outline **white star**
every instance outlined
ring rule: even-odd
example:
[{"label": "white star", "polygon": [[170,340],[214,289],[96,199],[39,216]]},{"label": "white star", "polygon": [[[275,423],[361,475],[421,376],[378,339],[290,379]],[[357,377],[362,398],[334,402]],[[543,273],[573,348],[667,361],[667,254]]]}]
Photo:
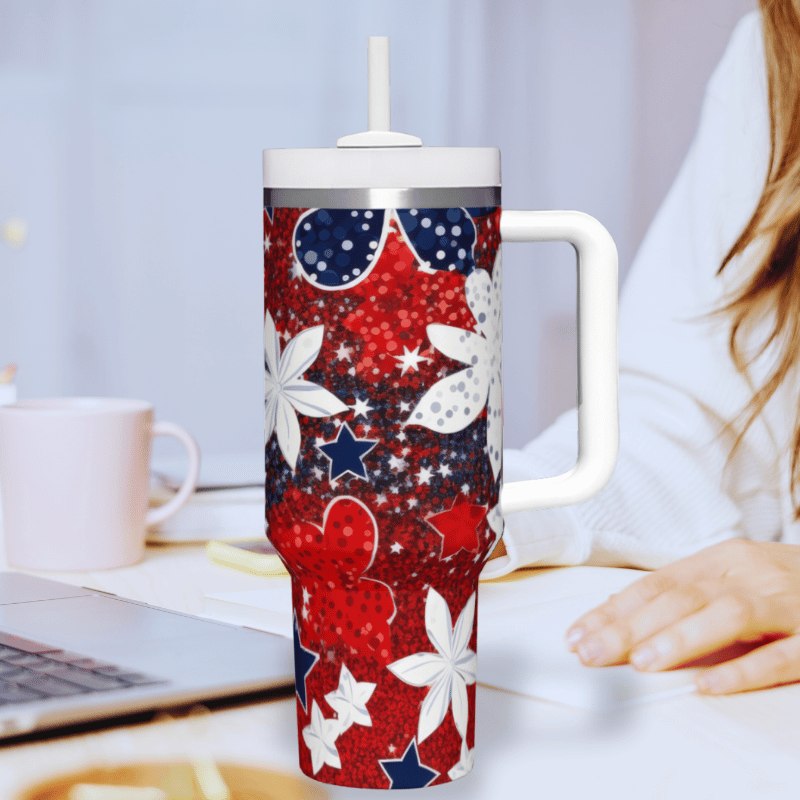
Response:
[{"label": "white star", "polygon": [[401,401],[400,405],[400,409],[402,413],[406,413],[406,412],[410,411],[410,404],[407,402]]},{"label": "white star", "polygon": [[385,494],[382,493],[376,496],[376,502],[378,507],[379,507],[384,504],[388,504],[388,501]]},{"label": "white star", "polygon": [[317,480],[322,480],[324,476],[324,473],[322,469],[318,467],[314,467],[313,469],[314,475]]},{"label": "white star", "polygon": [[351,361],[351,357],[352,349],[347,347],[342,343],[339,347],[336,352],[337,360],[344,360]]},{"label": "white star", "polygon": [[452,471],[447,464],[442,464],[437,471],[439,472],[439,474],[446,478]]},{"label": "white star", "polygon": [[401,374],[405,374],[410,369],[418,372],[420,362],[429,362],[431,359],[421,356],[419,352],[421,345],[418,345],[414,351],[410,351],[404,345],[404,354],[401,356],[393,356],[398,362],[397,368],[402,368]]},{"label": "white star", "polygon": [[389,458],[389,465],[390,469],[395,470],[399,472],[405,469],[406,465],[406,461],[402,458],[399,458],[393,455]]},{"label": "white star", "polygon": [[264,241],[264,249],[265,253],[268,253],[271,247],[271,243],[269,235],[265,234]]},{"label": "white star", "polygon": [[311,719],[311,724],[305,727],[302,732],[303,738],[311,754],[313,771],[315,775],[325,763],[334,768],[341,769],[341,762],[335,744],[336,739],[341,730],[341,723],[339,719],[325,719],[315,699],[312,704]]},{"label": "white star", "polygon": [[356,372],[355,367],[351,367],[348,371],[348,374],[352,376],[355,376]]},{"label": "white star", "polygon": [[372,723],[366,704],[369,700],[376,686],[376,683],[357,682],[349,671],[345,664],[342,664],[339,681],[339,685],[336,691],[326,694],[325,698],[328,703],[337,713],[338,720],[341,726],[340,733],[345,731],[354,724],[371,727]]},{"label": "white star", "polygon": [[401,430],[397,435],[397,439],[401,442],[406,440],[407,436],[404,431]]},{"label": "white star", "polygon": [[303,606],[302,611],[302,615],[304,619],[308,619],[308,616],[310,612],[310,610],[307,606]]},{"label": "white star", "polygon": [[407,502],[408,502],[409,509],[413,509],[414,508],[418,505],[418,501],[417,498],[409,498]]},{"label": "white star", "polygon": [[404,548],[399,543],[395,542],[394,542],[391,547],[390,549],[392,553],[398,553]]},{"label": "white star", "polygon": [[423,467],[419,472],[417,476],[419,485],[425,484],[429,484],[430,481],[433,475],[433,472],[427,468]]},{"label": "white star", "polygon": [[290,280],[299,279],[297,280],[302,280],[303,271],[300,262],[295,259],[290,270]]},{"label": "white star", "polygon": [[411,449],[410,447],[404,447],[401,452],[401,455],[404,456],[408,455],[410,453]]},{"label": "white star", "polygon": [[444,598],[431,587],[426,597],[425,622],[428,637],[436,652],[419,652],[389,664],[387,668],[402,681],[413,686],[430,686],[420,711],[418,734],[418,742],[422,742],[439,727],[450,707],[455,725],[462,739],[466,738],[469,712],[466,686],[476,682],[476,655],[468,646],[472,633],[475,609],[476,593],[472,594],[463,609],[454,627],[452,627],[450,610]]},{"label": "white star", "polygon": [[392,744],[391,743],[388,747],[388,749],[391,754],[394,754],[396,750],[396,747]]},{"label": "white star", "polygon": [[304,586],[303,591],[303,603],[304,605],[308,603],[310,599],[310,594],[307,589]]},{"label": "white star", "polygon": [[354,418],[360,415],[364,416],[366,418],[367,413],[372,410],[372,407],[368,405],[368,401],[357,398],[356,397],[354,405],[350,406],[354,413]]},{"label": "white star", "polygon": [[469,485],[466,483],[461,486],[460,492],[464,494],[468,494],[470,489]]}]

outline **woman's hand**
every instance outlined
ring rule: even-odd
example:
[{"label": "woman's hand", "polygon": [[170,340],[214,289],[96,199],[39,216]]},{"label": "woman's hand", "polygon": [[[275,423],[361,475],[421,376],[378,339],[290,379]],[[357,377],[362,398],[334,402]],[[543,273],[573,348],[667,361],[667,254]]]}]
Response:
[{"label": "woman's hand", "polygon": [[712,695],[754,689],[800,680],[800,545],[752,542],[736,539],[711,546],[694,555],[675,562],[640,579],[580,619],[568,631],[567,642],[585,664],[598,666],[630,661],[636,669],[646,672],[663,670],[690,662],[736,643],[769,643],[700,674],[696,682],[699,690]]}]

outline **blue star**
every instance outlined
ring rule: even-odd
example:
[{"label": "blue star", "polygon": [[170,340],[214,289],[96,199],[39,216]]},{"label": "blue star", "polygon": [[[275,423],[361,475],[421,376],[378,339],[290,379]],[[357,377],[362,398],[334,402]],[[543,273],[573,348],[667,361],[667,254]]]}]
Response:
[{"label": "blue star", "polygon": [[377,440],[357,440],[354,436],[348,425],[344,422],[335,441],[317,446],[330,461],[329,480],[334,480],[347,472],[359,477],[366,479],[366,469],[361,459],[377,444]]},{"label": "blue star", "polygon": [[319,654],[313,652],[305,648],[300,641],[299,630],[296,615],[294,621],[294,649],[295,683],[296,691],[305,712],[307,709],[306,686],[305,681],[308,674],[319,659]]},{"label": "blue star", "polygon": [[391,782],[390,789],[397,789],[420,788],[428,786],[433,780],[439,776],[438,772],[420,763],[415,737],[406,749],[402,759],[386,760],[379,760],[380,765]]}]

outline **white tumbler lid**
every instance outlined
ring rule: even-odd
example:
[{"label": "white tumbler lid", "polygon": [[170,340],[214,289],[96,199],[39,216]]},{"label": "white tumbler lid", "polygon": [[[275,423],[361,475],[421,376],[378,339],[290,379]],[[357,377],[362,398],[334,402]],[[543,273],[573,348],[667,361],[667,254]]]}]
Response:
[{"label": "white tumbler lid", "polygon": [[[268,149],[263,152],[264,188],[271,191],[271,205],[303,205],[304,193],[309,190],[340,190],[493,189],[493,193],[476,194],[476,200],[499,196],[500,178],[500,153],[496,147],[425,147],[417,136],[390,131],[389,37],[368,37],[369,90],[369,130],[339,138],[336,148]],[[468,205],[489,205],[494,203],[480,201],[473,203],[465,196]]]}]

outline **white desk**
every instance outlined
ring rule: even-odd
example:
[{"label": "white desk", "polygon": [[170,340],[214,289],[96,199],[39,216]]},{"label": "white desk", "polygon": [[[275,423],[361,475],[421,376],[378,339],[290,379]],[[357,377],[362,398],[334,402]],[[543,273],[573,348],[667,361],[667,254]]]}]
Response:
[{"label": "white desk", "polygon": [[[475,768],[470,775],[451,784],[408,793],[426,792],[429,797],[490,798],[634,798],[638,800],[712,798],[800,798],[800,684],[743,695],[712,699],[689,695],[656,702],[637,708],[614,730],[596,730],[591,714],[479,685],[477,699]],[[30,744],[0,747],[0,800],[9,800],[19,788],[53,775],[99,764],[170,758],[185,760],[189,755],[207,753],[219,760],[269,767],[299,776],[294,699],[288,699],[217,711],[205,717],[122,727]],[[184,612],[203,613],[203,593],[258,588],[263,580],[209,562],[200,546],[149,547],[145,561],[134,567],[108,571],[33,574],[102,590]],[[334,798],[362,798],[383,793],[325,787]]]}]

